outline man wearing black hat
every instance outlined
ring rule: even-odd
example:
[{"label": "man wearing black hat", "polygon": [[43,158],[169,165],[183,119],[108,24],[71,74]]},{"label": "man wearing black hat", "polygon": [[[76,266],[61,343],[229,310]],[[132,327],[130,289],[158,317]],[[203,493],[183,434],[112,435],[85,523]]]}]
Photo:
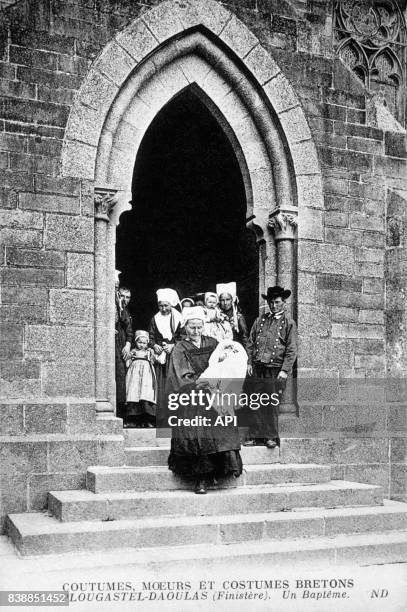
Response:
[{"label": "man wearing black hat", "polygon": [[[291,291],[278,286],[268,287],[267,294],[262,296],[267,301],[270,312],[260,315],[253,324],[247,345],[248,359],[248,375],[255,377],[253,382],[258,388],[252,390],[257,392],[278,393],[281,399],[286,384],[286,380],[295,362],[297,355],[297,334],[296,325],[292,318],[285,312],[285,301],[291,295]],[[245,445],[265,444],[268,448],[273,448],[279,443],[278,424],[278,406],[268,405],[252,411],[250,415],[248,438]],[[264,385],[259,383],[258,379],[264,379]]]}]

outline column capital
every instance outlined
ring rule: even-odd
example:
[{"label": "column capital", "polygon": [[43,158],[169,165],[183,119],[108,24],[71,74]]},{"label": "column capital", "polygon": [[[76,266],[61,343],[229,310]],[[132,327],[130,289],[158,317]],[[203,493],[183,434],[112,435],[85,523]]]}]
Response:
[{"label": "column capital", "polygon": [[298,208],[290,205],[280,206],[273,209],[269,215],[268,227],[272,229],[274,233],[275,240],[294,240],[296,236],[296,230],[298,223]]},{"label": "column capital", "polygon": [[95,215],[95,219],[99,219],[108,222],[111,214],[114,208],[118,201],[118,190],[110,188],[95,187],[94,194]]}]

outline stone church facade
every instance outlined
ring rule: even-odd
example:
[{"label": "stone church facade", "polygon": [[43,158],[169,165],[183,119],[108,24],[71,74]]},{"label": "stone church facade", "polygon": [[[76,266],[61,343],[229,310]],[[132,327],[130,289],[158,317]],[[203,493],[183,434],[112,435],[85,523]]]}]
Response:
[{"label": "stone church facade", "polygon": [[298,382],[295,406],[282,419],[282,453],[286,461],[330,464],[335,478],[383,486],[385,497],[407,502],[406,394],[403,385],[407,371],[406,324],[406,228],[407,158],[405,125],[406,93],[406,28],[404,3],[393,0],[362,1],[278,0],[175,0],[135,2],[127,0],[3,1],[0,40],[0,243],[1,505],[2,526],[7,514],[45,509],[48,491],[83,489],[88,466],[121,466],[125,461],[122,422],[115,417],[114,354],[114,283],[116,231],[122,213],[130,209],[133,168],[142,139],[157,113],[178,94],[190,89],[218,121],[233,147],[242,175],[247,206],[247,226],[255,233],[259,255],[259,294],[276,282],[293,290],[292,306],[299,330]]}]

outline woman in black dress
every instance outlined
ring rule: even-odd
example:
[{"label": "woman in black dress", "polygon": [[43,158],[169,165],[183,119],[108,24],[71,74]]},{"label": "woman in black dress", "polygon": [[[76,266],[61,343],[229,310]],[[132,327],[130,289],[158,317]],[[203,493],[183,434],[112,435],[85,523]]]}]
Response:
[{"label": "woman in black dress", "polygon": [[[195,493],[206,493],[206,486],[212,479],[224,476],[239,476],[242,472],[242,463],[240,455],[240,441],[238,428],[233,425],[213,427],[213,423],[218,415],[214,409],[208,410],[206,405],[195,405],[191,402],[188,406],[179,406],[176,412],[172,412],[177,418],[210,417],[212,424],[208,426],[199,424],[195,426],[185,425],[178,425],[172,428],[171,450],[168,461],[169,469],[175,473],[186,478],[195,480]],[[210,357],[217,345],[217,341],[202,334],[204,326],[205,314],[201,307],[189,308],[185,318],[185,332],[186,338],[177,342],[171,354],[167,376],[166,397],[171,393],[189,393],[193,390],[203,389],[206,383],[198,381],[199,376],[207,369]]]},{"label": "woman in black dress", "polygon": [[158,311],[151,320],[149,328],[149,333],[150,345],[154,352],[155,356],[155,367],[157,383],[157,399],[156,414],[159,420],[166,408],[165,386],[168,368],[168,361],[176,340],[180,338],[182,323],[183,319],[181,313],[175,308],[179,303],[179,299],[176,291],[170,288],[156,290]]}]

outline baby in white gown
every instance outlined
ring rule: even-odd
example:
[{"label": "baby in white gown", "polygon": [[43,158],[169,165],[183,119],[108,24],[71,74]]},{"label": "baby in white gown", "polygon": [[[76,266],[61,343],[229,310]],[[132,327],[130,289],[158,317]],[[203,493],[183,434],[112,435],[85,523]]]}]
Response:
[{"label": "baby in white gown", "polygon": [[221,394],[236,394],[236,398],[241,394],[247,369],[247,354],[242,345],[236,341],[228,340],[220,342],[210,357],[208,367],[201,375],[198,380],[201,381],[208,381],[209,386],[213,392],[217,393],[217,398],[212,407],[220,414],[234,414],[234,406],[229,402],[222,401]]}]

